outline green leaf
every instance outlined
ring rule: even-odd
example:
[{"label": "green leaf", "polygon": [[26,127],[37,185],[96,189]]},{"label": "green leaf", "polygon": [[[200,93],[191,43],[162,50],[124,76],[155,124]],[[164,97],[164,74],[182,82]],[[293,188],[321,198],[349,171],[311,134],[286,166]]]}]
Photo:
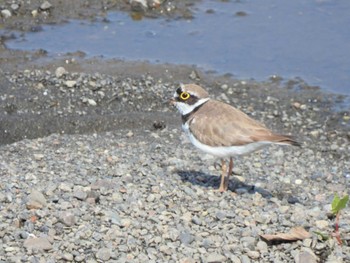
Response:
[{"label": "green leaf", "polygon": [[314,233],[320,237],[322,241],[325,241],[329,239],[329,235],[323,233],[318,231],[313,231]]},{"label": "green leaf", "polygon": [[336,208],[337,208],[337,204],[338,204],[340,199],[338,194],[336,193],[335,193],[331,206],[332,213],[335,214],[338,212]]},{"label": "green leaf", "polygon": [[344,209],[346,206],[349,200],[349,195],[346,195],[342,198],[341,198],[338,204],[339,210]]},{"label": "green leaf", "polygon": [[349,195],[346,195],[340,199],[339,195],[336,193],[333,199],[332,204],[332,213],[335,214],[336,214],[341,210],[345,208],[349,200]]}]

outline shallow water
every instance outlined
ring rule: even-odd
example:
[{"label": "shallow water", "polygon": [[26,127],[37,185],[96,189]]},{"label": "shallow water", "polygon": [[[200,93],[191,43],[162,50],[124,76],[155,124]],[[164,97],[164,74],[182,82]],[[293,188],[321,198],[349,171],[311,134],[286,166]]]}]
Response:
[{"label": "shallow water", "polygon": [[190,20],[168,19],[144,19],[135,22],[128,14],[120,12],[109,13],[106,19],[99,19],[93,22],[73,20],[63,25],[54,25],[44,26],[42,31],[33,33],[17,34],[17,38],[6,43],[8,48],[26,50],[43,49],[52,54],[80,51],[84,52],[89,56],[102,56],[106,58],[118,58],[128,60],[147,60],[153,62],[183,64],[193,64],[203,69],[217,72],[221,74],[228,73],[240,79],[248,79],[265,80],[274,74],[285,78],[302,77],[309,85],[317,85],[326,90],[350,95],[350,2],[346,0],[301,0],[287,1],[275,0],[255,1],[251,0],[239,1],[213,1],[207,0],[193,7],[194,19]]}]

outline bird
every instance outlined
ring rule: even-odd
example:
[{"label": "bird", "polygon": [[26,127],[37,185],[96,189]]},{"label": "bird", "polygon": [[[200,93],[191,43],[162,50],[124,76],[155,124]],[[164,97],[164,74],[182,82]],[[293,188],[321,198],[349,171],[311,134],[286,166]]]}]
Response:
[{"label": "bird", "polygon": [[[301,146],[301,144],[289,135],[285,135],[273,132],[263,124],[253,119],[240,110],[226,103],[216,100],[210,98],[208,92],[203,88],[196,84],[180,84],[170,101],[171,104],[176,107],[181,115],[183,130],[193,145],[203,151],[221,159],[222,169],[219,191],[224,192],[228,189],[229,179],[233,169],[233,157],[244,155],[251,153],[272,144],[283,145]],[[229,158],[228,168],[225,159]]]}]

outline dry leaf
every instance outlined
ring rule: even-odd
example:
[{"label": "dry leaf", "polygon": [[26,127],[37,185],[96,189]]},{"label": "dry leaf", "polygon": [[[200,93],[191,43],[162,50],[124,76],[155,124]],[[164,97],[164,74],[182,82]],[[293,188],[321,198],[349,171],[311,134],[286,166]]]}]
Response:
[{"label": "dry leaf", "polygon": [[306,231],[303,227],[296,227],[292,229],[287,233],[278,233],[273,235],[269,234],[259,236],[266,241],[274,241],[285,242],[301,240],[311,237],[310,233]]}]

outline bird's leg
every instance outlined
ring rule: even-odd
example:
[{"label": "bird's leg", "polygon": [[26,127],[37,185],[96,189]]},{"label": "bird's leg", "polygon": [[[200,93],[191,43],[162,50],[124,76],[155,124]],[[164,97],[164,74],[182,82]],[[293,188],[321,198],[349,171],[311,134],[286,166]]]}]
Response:
[{"label": "bird's leg", "polygon": [[225,183],[227,172],[227,168],[226,161],[223,159],[221,159],[222,166],[222,170],[221,179],[219,190],[220,192],[224,192],[226,190],[225,187]]},{"label": "bird's leg", "polygon": [[229,182],[229,178],[232,173],[233,167],[233,159],[234,158],[230,157],[229,167],[228,170],[227,175],[225,179],[225,187],[224,185],[225,191],[228,189]]}]

